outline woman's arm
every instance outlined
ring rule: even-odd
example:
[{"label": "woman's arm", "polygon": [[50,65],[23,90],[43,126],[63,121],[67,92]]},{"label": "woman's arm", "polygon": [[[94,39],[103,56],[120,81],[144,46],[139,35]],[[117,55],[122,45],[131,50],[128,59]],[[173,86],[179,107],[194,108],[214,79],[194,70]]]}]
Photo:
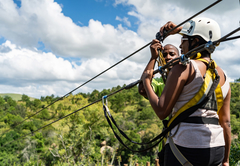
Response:
[{"label": "woman's arm", "polygon": [[230,103],[231,93],[231,89],[229,89],[228,93],[225,99],[222,107],[219,112],[219,122],[223,129],[224,134],[225,146],[225,154],[223,162],[223,166],[229,166],[229,158],[231,142],[231,133],[230,116]]},{"label": "woman's arm", "polygon": [[[161,44],[158,40],[154,39],[152,42],[151,46],[150,47],[151,53],[151,57],[143,73],[148,70],[154,69],[155,64],[156,62],[157,57],[158,59],[158,50],[162,50],[163,48]],[[145,97],[147,97],[147,95],[143,85],[142,82],[140,82],[138,88],[139,94],[140,94]],[[152,78],[149,80],[152,81]]]},{"label": "woman's arm", "polygon": [[147,70],[143,73],[142,78],[143,84],[147,94],[147,96],[152,107],[157,115],[161,120],[166,118],[171,112],[175,104],[181,93],[184,86],[188,79],[189,75],[189,68],[191,67],[189,64],[186,66],[179,64],[178,64],[173,67],[169,73],[167,81],[161,96],[159,97],[156,95],[151,87],[151,81],[153,70]]}]

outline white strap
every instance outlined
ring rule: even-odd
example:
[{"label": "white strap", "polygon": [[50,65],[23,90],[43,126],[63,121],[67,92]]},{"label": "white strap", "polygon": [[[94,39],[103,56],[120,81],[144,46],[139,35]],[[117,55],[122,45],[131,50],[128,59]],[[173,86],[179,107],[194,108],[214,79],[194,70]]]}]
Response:
[{"label": "white strap", "polygon": [[184,166],[193,166],[182,154],[178,149],[174,143],[172,137],[172,136],[167,137],[169,138],[169,144],[171,149],[173,153],[180,163]]}]

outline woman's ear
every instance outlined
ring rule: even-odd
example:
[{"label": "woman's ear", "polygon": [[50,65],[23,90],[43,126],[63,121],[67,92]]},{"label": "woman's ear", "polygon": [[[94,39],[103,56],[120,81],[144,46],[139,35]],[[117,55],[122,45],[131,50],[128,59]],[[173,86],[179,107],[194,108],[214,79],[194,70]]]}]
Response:
[{"label": "woman's ear", "polygon": [[194,38],[192,42],[192,46],[195,45],[196,47],[196,45],[199,41],[199,39],[198,38]]}]

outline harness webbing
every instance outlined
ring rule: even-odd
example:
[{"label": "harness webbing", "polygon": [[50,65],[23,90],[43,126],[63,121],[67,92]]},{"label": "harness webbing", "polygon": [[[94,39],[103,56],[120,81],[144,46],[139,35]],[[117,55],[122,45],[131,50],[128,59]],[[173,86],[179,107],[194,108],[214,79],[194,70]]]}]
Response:
[{"label": "harness webbing", "polygon": [[[151,149],[156,146],[161,142],[164,137],[162,135],[164,134],[162,133],[158,136],[154,138],[154,139],[147,143],[138,143],[134,141],[131,140],[117,125],[115,121],[111,115],[107,106],[105,105],[103,105],[104,114],[114,134],[120,143],[125,147],[130,150],[134,152],[143,152],[148,150]],[[141,150],[134,150],[130,148],[125,144],[124,143],[120,136],[116,133],[111,122],[111,120],[118,130],[126,139],[135,144],[142,145],[150,144],[151,143],[157,141],[155,144],[145,149]],[[110,120],[109,118],[110,116]]]},{"label": "harness webbing", "polygon": [[[109,111],[107,105],[103,104],[103,108],[105,116],[109,124],[112,129],[114,134],[119,141],[124,146],[128,149],[134,152],[141,152],[146,151],[154,147],[160,143],[169,132],[172,129],[181,122],[188,118],[188,117],[200,107],[207,103],[207,102],[214,93],[219,83],[220,78],[216,70],[212,70],[215,72],[214,79],[212,82],[212,73],[206,74],[208,82],[203,84],[202,86],[207,91],[200,90],[200,95],[197,95],[197,96],[199,100],[194,99],[195,105],[191,104],[187,105],[190,107],[185,107],[184,106],[185,110],[182,109],[181,113],[176,116],[173,117],[175,118],[171,118],[168,124],[167,128],[164,129],[161,134],[160,134],[149,142],[147,143],[138,143],[134,141],[133,141],[119,128],[116,123]],[[145,145],[150,144],[156,141],[157,141],[157,143],[148,148],[141,150],[137,151],[130,148],[126,145],[124,143],[120,137],[115,131],[112,125],[112,122],[123,136],[132,143],[140,145]],[[211,70],[207,70],[208,73]]]},{"label": "harness webbing", "polygon": [[[217,72],[215,68],[216,68],[216,63],[212,60],[211,62],[210,60],[209,66],[206,72],[204,81],[200,89],[191,100],[190,100],[177,111],[172,117],[169,121],[167,126],[169,127],[170,125],[174,120],[177,117],[189,108],[190,108],[196,105],[202,101],[203,100],[204,100],[210,90],[211,85],[214,83],[213,81],[216,77],[219,77]],[[217,102],[217,110],[219,111],[223,104],[223,99],[221,87],[218,83],[216,86],[216,89],[214,90]],[[208,63],[206,60],[202,59],[197,59],[203,61]],[[218,79],[220,78],[216,78]]]}]

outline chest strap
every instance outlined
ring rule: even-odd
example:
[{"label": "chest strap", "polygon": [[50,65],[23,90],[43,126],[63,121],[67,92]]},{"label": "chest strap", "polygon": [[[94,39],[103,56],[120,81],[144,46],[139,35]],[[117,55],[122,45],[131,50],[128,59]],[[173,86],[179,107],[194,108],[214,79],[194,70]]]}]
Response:
[{"label": "chest strap", "polygon": [[199,117],[188,117],[188,118],[182,121],[182,122],[186,123],[190,123],[203,124],[210,124],[219,125],[219,119],[217,118],[213,118]]}]

